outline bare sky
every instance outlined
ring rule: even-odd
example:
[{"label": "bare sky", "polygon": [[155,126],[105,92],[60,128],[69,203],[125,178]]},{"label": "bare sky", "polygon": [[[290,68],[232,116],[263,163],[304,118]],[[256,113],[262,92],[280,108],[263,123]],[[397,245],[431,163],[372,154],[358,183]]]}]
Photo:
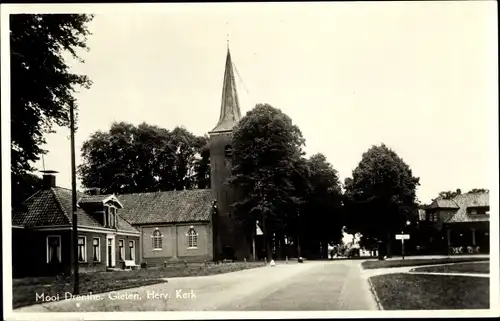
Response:
[{"label": "bare sky", "polygon": [[[498,67],[496,1],[456,2],[352,2],[305,4],[238,4],[134,6],[117,5],[113,11],[95,7],[96,17],[89,27],[93,34],[88,41],[90,51],[84,54],[85,64],[75,65],[74,70],[88,75],[94,83],[90,90],[82,90],[78,96],[80,112],[76,143],[79,165],[81,143],[97,130],[107,130],[114,121],[154,124],[169,129],[182,125],[199,136],[212,129],[218,120],[228,33],[233,61],[242,80],[238,80],[243,115],[257,103],[268,103],[288,114],[304,133],[307,155],[322,152],[339,172],[342,181],[348,177],[370,145],[384,143],[401,156],[421,182],[417,195],[422,202],[427,202],[443,190],[492,188],[493,148],[497,148]],[[44,158],[46,169],[59,170],[58,185],[70,188],[70,153],[69,130],[62,129],[47,138],[49,152]],[[41,160],[36,166],[42,168]]]}]

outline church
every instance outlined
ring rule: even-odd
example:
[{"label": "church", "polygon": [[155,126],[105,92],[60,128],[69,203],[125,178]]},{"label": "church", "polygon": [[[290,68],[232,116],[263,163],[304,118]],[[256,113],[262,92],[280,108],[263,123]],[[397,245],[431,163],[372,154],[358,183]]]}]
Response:
[{"label": "church", "polygon": [[224,183],[230,174],[231,169],[232,149],[231,145],[233,130],[241,118],[241,114],[236,85],[231,54],[228,47],[226,58],[222,89],[222,95],[219,119],[214,128],[209,132],[210,144],[211,188],[190,190],[132,194],[126,194],[117,196],[123,204],[121,211],[122,217],[139,230],[141,237],[141,261],[151,265],[172,261],[205,261],[229,259],[241,260],[246,259],[251,260],[251,247],[247,239],[236,227],[232,213],[231,206],[235,197],[235,191]]},{"label": "church", "polygon": [[230,52],[228,48],[226,57],[219,120],[210,132],[211,189],[205,189],[114,195],[100,195],[99,189],[91,189],[91,196],[77,192],[78,253],[71,252],[72,208],[71,191],[57,186],[54,170],[45,172],[43,178],[43,189],[37,192],[12,211],[13,269],[18,276],[39,275],[50,275],[71,273],[73,255],[79,255],[80,271],[103,271],[109,268],[124,268],[127,261],[137,265],[157,266],[170,262],[197,262],[228,259],[242,260],[251,258],[251,244],[248,237],[238,230],[231,208],[236,196],[236,191],[225,183],[231,172],[233,130],[241,118],[241,114]]}]

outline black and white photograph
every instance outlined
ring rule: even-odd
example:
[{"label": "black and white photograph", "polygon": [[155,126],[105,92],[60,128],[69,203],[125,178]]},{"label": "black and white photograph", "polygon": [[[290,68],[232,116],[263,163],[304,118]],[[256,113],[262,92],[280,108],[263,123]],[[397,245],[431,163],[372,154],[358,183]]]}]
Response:
[{"label": "black and white photograph", "polygon": [[1,84],[3,299],[6,320],[106,319],[307,318],[326,317],[499,316],[498,176],[498,22],[496,1],[440,1],[242,3],[1,4]]}]

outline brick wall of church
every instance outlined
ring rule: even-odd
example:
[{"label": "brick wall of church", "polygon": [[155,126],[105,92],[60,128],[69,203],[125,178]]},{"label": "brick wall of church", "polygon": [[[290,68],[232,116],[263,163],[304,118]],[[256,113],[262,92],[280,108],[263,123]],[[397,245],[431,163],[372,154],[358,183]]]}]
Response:
[{"label": "brick wall of church", "polygon": [[[145,262],[149,265],[158,266],[165,262],[180,261],[194,262],[211,261],[213,258],[213,253],[212,230],[211,223],[207,222],[187,222],[189,223],[170,224],[144,225],[137,228],[141,231],[141,262]],[[194,248],[189,248],[187,232],[193,227],[197,235],[197,246]],[[158,230],[162,238],[161,248],[154,248],[153,233]]]}]

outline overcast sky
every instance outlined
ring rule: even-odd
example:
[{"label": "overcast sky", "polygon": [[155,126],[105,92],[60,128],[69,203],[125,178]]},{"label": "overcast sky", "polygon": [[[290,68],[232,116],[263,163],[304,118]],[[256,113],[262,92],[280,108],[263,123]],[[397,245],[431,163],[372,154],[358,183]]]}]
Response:
[{"label": "overcast sky", "polygon": [[[422,182],[416,194],[421,202],[427,202],[443,190],[491,188],[493,148],[497,148],[497,117],[498,86],[496,2],[352,2],[309,4],[227,4],[207,5],[115,6],[113,12],[96,6],[96,17],[89,27],[93,34],[88,40],[90,51],[84,54],[85,64],[73,66],[75,71],[89,76],[94,83],[90,90],[82,90],[78,95],[80,114],[76,139],[77,165],[81,163],[80,150],[83,141],[97,130],[107,130],[115,120],[138,124],[144,122],[170,129],[182,125],[199,136],[212,129],[218,120],[228,34],[233,61],[241,78],[237,77],[243,115],[257,103],[268,103],[289,115],[303,132],[308,156],[321,151],[338,172],[342,181],[351,174],[366,150],[375,144],[384,143],[400,155]],[[45,168],[59,170],[58,185],[70,188],[70,153],[69,130],[62,129],[47,138]],[[42,168],[41,160],[36,166]]]}]

